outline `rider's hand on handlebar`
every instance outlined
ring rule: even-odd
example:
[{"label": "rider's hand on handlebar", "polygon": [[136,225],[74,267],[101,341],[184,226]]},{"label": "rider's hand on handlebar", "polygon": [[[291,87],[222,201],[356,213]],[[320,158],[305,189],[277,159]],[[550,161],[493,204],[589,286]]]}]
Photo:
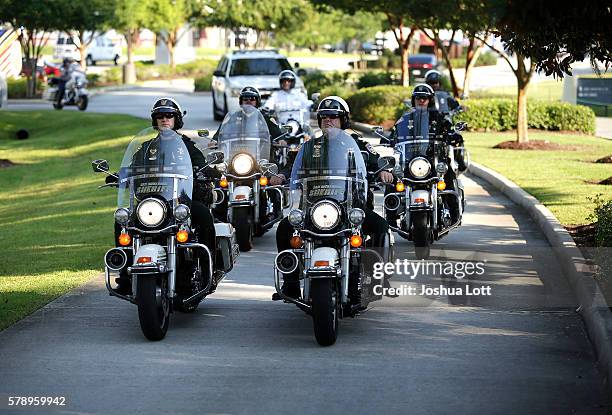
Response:
[{"label": "rider's hand on handlebar", "polygon": [[271,177],[270,182],[271,185],[279,185],[283,184],[286,179],[286,178],[283,174],[279,174]]},{"label": "rider's hand on handlebar", "polygon": [[283,140],[278,140],[276,144],[280,147],[286,146],[288,145],[287,141]]},{"label": "rider's hand on handlebar", "polygon": [[379,177],[382,182],[387,183],[392,183],[394,179],[393,174],[387,171],[382,171],[379,173]]}]

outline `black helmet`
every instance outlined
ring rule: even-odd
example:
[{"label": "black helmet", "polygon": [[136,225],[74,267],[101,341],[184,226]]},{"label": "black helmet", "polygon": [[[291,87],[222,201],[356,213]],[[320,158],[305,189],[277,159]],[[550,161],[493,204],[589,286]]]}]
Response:
[{"label": "black helmet", "polygon": [[321,100],[317,109],[317,119],[319,127],[321,127],[321,116],[326,115],[334,115],[339,117],[341,121],[341,129],[345,129],[350,128],[350,110],[348,105],[345,100],[340,97],[336,96],[330,96]]},{"label": "black helmet", "polygon": [[253,97],[256,99],[256,103],[255,108],[259,108],[261,104],[261,97],[259,92],[257,88],[250,86],[246,86],[240,91],[239,100],[239,104],[242,105],[243,98],[248,97]]},{"label": "black helmet", "polygon": [[290,89],[293,89],[295,86],[297,76],[296,75],[293,71],[289,70],[283,70],[279,75],[279,85],[282,90],[282,84],[284,80],[289,80],[290,82]]},{"label": "black helmet", "polygon": [[440,72],[432,69],[428,71],[425,75],[425,81],[429,86],[433,83],[441,83],[442,76]]},{"label": "black helmet", "polygon": [[73,58],[67,57],[63,59],[63,66],[66,66],[67,64],[71,64],[75,61],[72,59]]},{"label": "black helmet", "polygon": [[151,110],[152,127],[156,127],[157,126],[155,118],[155,115],[161,113],[170,113],[174,114],[175,121],[174,130],[177,130],[183,127],[183,116],[187,112],[183,112],[179,104],[173,98],[165,97],[157,100],[154,104]]},{"label": "black helmet", "polygon": [[431,86],[424,84],[419,84],[414,87],[411,99],[411,103],[412,107],[415,107],[415,101],[416,97],[427,97],[429,100],[428,104],[428,108],[433,108],[435,105],[435,98],[434,100],[435,93]]}]

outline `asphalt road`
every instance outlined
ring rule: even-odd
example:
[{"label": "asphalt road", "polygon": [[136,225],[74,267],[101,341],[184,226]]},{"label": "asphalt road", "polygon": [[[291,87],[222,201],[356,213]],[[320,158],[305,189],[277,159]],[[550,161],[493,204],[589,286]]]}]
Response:
[{"label": "asphalt road", "polygon": [[[606,403],[592,348],[580,318],[575,312],[575,301],[547,243],[530,219],[502,195],[470,177],[464,179],[468,204],[462,227],[434,245],[433,259],[444,263],[468,260],[483,263],[484,274],[462,279],[420,274],[414,279],[397,274],[392,277],[393,286],[464,288],[490,287],[491,295],[408,295],[380,300],[357,319],[341,320],[339,340],[333,347],[321,348],[315,342],[310,318],[292,305],[269,301],[273,291],[272,264],[275,253],[274,230],[257,239],[253,251],[241,255],[236,266],[213,295],[206,299],[194,315],[173,314],[167,337],[162,342],[150,343],[141,335],[135,306],[108,296],[100,276],[0,333],[0,413],[124,414],[129,413],[217,414],[320,413],[373,414],[410,414],[604,413]],[[131,114],[139,104],[152,100],[160,91],[135,96],[124,92],[93,97],[92,110],[108,105]],[[8,396],[65,396],[67,406],[9,410],[6,405]],[[213,123],[205,104],[207,96],[179,96],[194,119]],[[411,243],[396,237],[396,257],[414,259]]]}]

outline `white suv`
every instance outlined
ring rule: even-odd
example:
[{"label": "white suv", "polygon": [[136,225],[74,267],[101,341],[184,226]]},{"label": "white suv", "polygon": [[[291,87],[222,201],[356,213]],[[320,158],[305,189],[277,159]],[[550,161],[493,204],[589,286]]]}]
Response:
[{"label": "white suv", "polygon": [[[241,89],[247,86],[253,86],[259,89],[263,104],[275,90],[280,89],[278,76],[281,71],[287,69],[293,69],[285,56],[281,55],[275,50],[245,50],[241,51],[234,51],[222,57],[213,75],[212,82],[213,116],[216,121],[221,121],[225,115],[238,109],[239,104],[238,99]],[[298,77],[295,88],[302,89],[306,93],[303,83]]]},{"label": "white suv", "polygon": [[[122,54],[121,45],[113,42],[111,39],[103,35],[100,35],[94,39],[87,49],[86,54],[86,62],[88,66],[95,65],[97,61],[113,61],[116,66]],[[60,36],[57,40],[54,55],[54,59],[62,59],[68,57],[78,61],[80,60],[80,55],[77,47],[71,38],[64,36]]]}]

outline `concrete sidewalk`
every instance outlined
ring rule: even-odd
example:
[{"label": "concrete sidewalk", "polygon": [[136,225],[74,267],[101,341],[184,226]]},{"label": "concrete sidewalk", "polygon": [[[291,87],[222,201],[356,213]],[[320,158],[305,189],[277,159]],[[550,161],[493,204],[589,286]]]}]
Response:
[{"label": "concrete sidewalk", "polygon": [[596,136],[608,139],[612,139],[612,117],[596,117]]}]

